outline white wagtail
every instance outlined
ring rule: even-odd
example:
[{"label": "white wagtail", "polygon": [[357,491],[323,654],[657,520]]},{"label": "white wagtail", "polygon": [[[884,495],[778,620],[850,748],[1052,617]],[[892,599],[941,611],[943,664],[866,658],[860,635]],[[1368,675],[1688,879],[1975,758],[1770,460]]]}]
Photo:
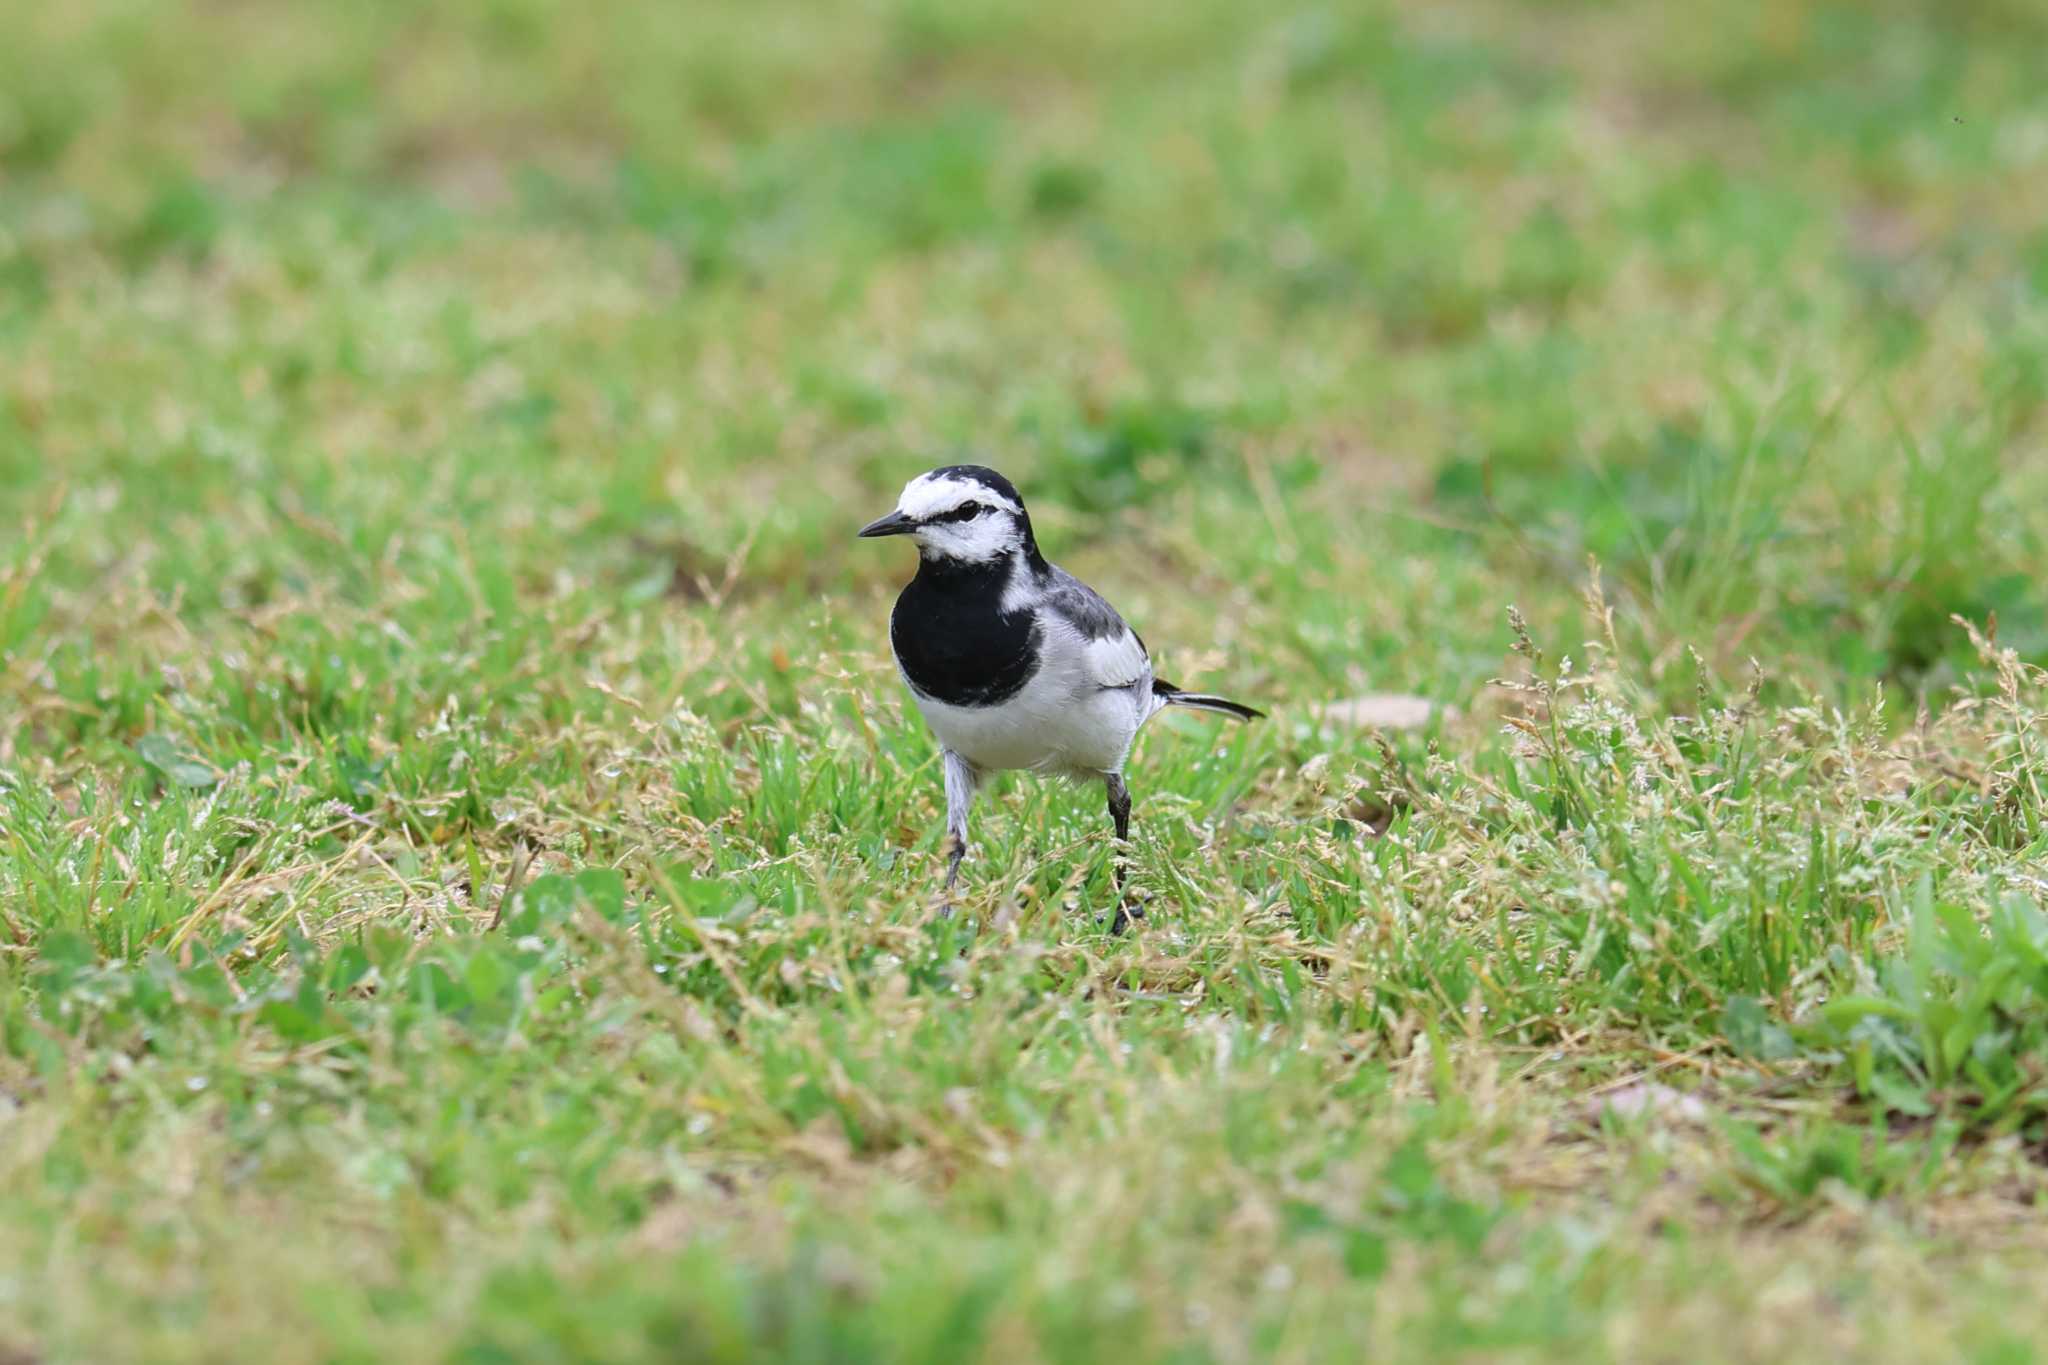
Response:
[{"label": "white wagtail", "polygon": [[[910,535],[920,548],[920,568],[894,604],[890,633],[892,653],[916,704],[941,744],[950,848],[945,889],[950,898],[966,849],[971,801],[986,772],[1019,768],[1104,783],[1118,846],[1117,884],[1123,886],[1121,850],[1128,839],[1131,798],[1121,771],[1140,726],[1166,706],[1182,706],[1248,720],[1264,713],[1218,696],[1185,691],[1155,677],[1144,642],[1097,592],[1044,559],[1020,495],[1007,478],[985,466],[960,465],[930,470],[905,486],[895,510],[861,529],[860,537]],[[1127,912],[1120,907],[1112,927],[1122,929]]]}]

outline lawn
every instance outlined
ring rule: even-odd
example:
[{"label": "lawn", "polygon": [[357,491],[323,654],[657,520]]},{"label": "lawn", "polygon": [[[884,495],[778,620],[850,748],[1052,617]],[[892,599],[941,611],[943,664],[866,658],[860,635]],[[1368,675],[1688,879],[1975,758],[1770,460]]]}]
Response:
[{"label": "lawn", "polygon": [[[1050,0],[636,3],[80,0],[0,9],[0,1361],[508,1361],[2035,1360],[2048,1346],[2048,847],[2048,12],[2023,0],[1695,0],[1281,4]],[[936,915],[944,808],[936,752],[889,663],[886,620],[909,550],[853,537],[917,471],[967,458],[1017,479],[1048,551],[1123,607],[1172,679],[1267,708],[1251,727],[1166,715],[1130,765],[1144,921],[1118,937],[1100,791],[1007,780],[981,806],[958,915]],[[1372,725],[1374,694],[1427,699],[1426,725]]]}]

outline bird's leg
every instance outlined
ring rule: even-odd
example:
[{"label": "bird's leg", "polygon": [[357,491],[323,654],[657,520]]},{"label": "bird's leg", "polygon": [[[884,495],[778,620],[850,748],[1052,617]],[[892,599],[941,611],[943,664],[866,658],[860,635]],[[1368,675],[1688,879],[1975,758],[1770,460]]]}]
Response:
[{"label": "bird's leg", "polygon": [[1119,903],[1110,923],[1110,931],[1113,935],[1121,933],[1132,919],[1143,918],[1144,911],[1125,892],[1131,797],[1121,774],[1113,772],[1105,775],[1108,810],[1113,822],[1116,842],[1114,854],[1114,877]]},{"label": "bird's leg", "polygon": [[969,812],[979,780],[979,773],[965,758],[950,750],[945,750],[942,757],[947,808],[948,868],[941,899],[941,912],[949,916],[953,910],[952,895],[967,848]]},{"label": "bird's leg", "polygon": [[949,899],[958,880],[960,869],[966,850],[966,841],[962,835],[949,831],[947,841],[948,850],[947,855],[948,869],[944,884],[944,891]]},{"label": "bird's leg", "polygon": [[1126,851],[1129,835],[1129,819],[1131,800],[1126,784],[1120,774],[1113,773],[1106,775],[1107,802],[1108,810],[1113,822],[1117,844],[1115,852],[1115,881],[1119,890],[1123,889],[1126,873]]}]

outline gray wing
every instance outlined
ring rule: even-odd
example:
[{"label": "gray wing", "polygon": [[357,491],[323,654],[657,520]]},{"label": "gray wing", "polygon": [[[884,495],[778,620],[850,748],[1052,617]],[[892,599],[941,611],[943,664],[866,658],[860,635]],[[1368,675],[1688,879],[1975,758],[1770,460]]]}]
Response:
[{"label": "gray wing", "polygon": [[1063,569],[1052,566],[1045,586],[1044,605],[1048,611],[1071,627],[1084,641],[1084,666],[1097,684],[1105,688],[1128,688],[1150,675],[1150,665],[1144,642],[1101,595]]}]

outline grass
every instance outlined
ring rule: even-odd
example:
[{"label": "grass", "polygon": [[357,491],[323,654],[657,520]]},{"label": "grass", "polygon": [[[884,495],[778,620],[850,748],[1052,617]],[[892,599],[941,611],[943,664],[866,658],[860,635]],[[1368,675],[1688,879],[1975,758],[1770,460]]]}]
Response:
[{"label": "grass", "polygon": [[[172,5],[94,0],[0,17],[0,998],[0,1356],[25,1360],[700,1360],[2035,1359],[2048,1254],[2048,918],[2044,918],[2048,363],[2048,30],[2028,5],[1645,4],[1021,5]],[[902,556],[850,537],[912,472],[971,456],[1016,476],[1052,553],[1123,605],[1176,678],[1270,708],[1244,730],[1168,717],[1132,765],[1145,925],[1117,939],[1098,798],[1012,781],[982,808],[962,916],[935,918],[942,811],[935,757],[883,648]],[[1325,721],[1319,705],[1380,690],[1439,703],[1428,729],[1383,734]]]}]

